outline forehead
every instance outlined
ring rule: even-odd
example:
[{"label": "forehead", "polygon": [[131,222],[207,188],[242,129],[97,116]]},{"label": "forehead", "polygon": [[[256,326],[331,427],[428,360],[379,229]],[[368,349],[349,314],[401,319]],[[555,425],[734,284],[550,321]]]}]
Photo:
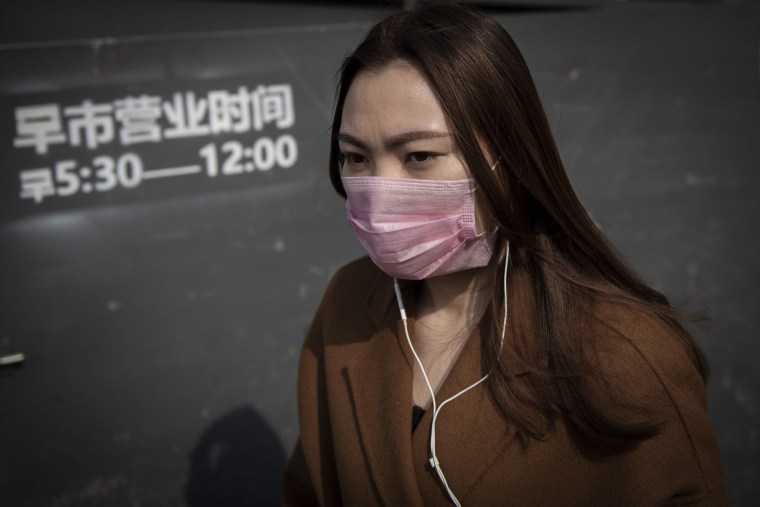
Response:
[{"label": "forehead", "polygon": [[348,91],[344,105],[341,122],[341,131],[360,136],[383,135],[391,135],[412,129],[438,129],[443,130],[447,128],[447,120],[435,94],[425,78],[414,66],[402,60],[395,60],[388,65],[379,69],[362,71],[355,77]]}]

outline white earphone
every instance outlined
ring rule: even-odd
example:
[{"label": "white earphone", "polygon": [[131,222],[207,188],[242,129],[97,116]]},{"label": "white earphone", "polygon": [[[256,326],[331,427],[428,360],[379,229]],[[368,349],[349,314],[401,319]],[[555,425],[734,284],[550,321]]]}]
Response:
[{"label": "white earphone", "polygon": [[[461,507],[461,505],[457,498],[449,487],[436,454],[436,434],[435,430],[437,418],[443,406],[469,391],[479,385],[487,379],[489,374],[487,374],[468,387],[437,405],[434,391],[420,359],[414,348],[408,331],[407,318],[399,286],[396,279],[394,279],[394,287],[402,321],[409,346],[419,366],[431,396],[433,413],[431,426],[430,443],[430,452],[431,456],[429,462],[435,471],[454,505]],[[501,337],[501,347],[503,347],[506,331],[508,310],[507,306],[508,302],[507,293],[507,275],[509,260],[509,243],[507,243],[505,261],[503,282],[504,300],[504,316]]]}]

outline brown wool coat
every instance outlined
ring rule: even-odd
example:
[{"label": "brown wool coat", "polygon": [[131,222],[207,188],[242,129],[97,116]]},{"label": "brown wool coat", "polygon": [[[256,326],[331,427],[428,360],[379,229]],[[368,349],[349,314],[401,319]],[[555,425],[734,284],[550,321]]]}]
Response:
[{"label": "brown wool coat", "polygon": [[[613,314],[603,318],[596,332],[606,382],[620,382],[635,396],[642,395],[665,422],[661,433],[624,452],[613,454],[586,449],[570,438],[562,422],[544,440],[531,440],[526,448],[520,445],[513,426],[502,418],[482,385],[444,406],[436,424],[438,456],[449,484],[463,506],[574,506],[727,505],[726,493],[718,445],[706,416],[705,386],[680,345],[656,325],[643,319]],[[331,281],[302,350],[298,384],[300,437],[287,466],[283,486],[283,504],[291,506],[313,505],[336,506],[444,506],[452,505],[427,464],[432,410],[428,410],[414,434],[411,430],[413,360],[400,322],[391,279],[378,270],[366,257],[343,267]],[[480,378],[480,336],[474,331],[436,397],[445,400]],[[404,299],[409,307],[413,296],[408,292]]]}]

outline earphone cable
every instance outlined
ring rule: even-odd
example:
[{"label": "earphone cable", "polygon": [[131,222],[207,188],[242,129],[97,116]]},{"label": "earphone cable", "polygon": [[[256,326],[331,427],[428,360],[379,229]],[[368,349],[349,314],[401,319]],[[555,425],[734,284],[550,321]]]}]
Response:
[{"label": "earphone cable", "polygon": [[[407,318],[397,280],[394,277],[394,288],[408,344],[420,369],[431,396],[431,402],[433,413],[431,425],[430,447],[431,457],[428,463],[433,467],[452,501],[456,507],[462,506],[448,484],[436,454],[436,422],[442,408],[447,404],[484,382],[488,377],[488,373],[471,385],[444,401],[438,407],[436,403],[435,394],[427,374],[417,353],[413,346],[408,329]],[[500,353],[503,348],[507,325],[508,306],[507,277],[509,258],[509,242],[506,248],[503,282],[504,304],[504,315],[500,343]]]}]

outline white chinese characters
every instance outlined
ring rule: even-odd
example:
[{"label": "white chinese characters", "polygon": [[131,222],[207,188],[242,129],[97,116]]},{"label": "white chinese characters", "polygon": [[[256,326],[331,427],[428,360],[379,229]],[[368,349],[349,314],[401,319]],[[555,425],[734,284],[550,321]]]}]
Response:
[{"label": "white chinese characters", "polygon": [[94,150],[103,145],[117,141],[124,146],[142,143],[156,143],[166,139],[197,137],[226,133],[235,134],[262,130],[270,124],[279,129],[286,129],[294,125],[295,115],[292,88],[290,84],[257,85],[252,91],[243,85],[234,91],[212,90],[202,97],[191,91],[174,93],[169,100],[153,95],[128,96],[108,102],[96,102],[87,98],[79,104],[62,106],[56,103],[22,106],[15,108],[16,134],[12,144],[17,148],[33,148],[38,155],[46,155],[53,145],[66,145]]},{"label": "white chinese characters", "polygon": [[[299,155],[298,143],[292,134],[280,131],[291,128],[295,122],[293,90],[290,84],[261,85],[253,87],[240,86],[232,90],[217,89],[202,93],[187,91],[173,93],[167,98],[151,94],[130,95],[113,100],[86,98],[75,104],[46,103],[19,106],[15,108],[16,132],[13,142],[14,148],[31,152],[41,159],[32,168],[19,171],[20,198],[38,204],[50,198],[69,198],[76,195],[135,189],[146,181],[180,177],[214,177],[266,172],[276,167],[287,169],[295,165]],[[146,143],[156,144],[177,139],[200,138],[211,137],[196,153],[198,158],[175,164],[160,163],[158,167],[150,167],[153,151],[147,150],[142,154],[133,147],[129,153],[113,154],[113,145],[130,146]],[[149,168],[144,167],[142,155],[147,157]],[[262,132],[257,136],[245,135],[251,132]],[[80,153],[62,150],[66,146]],[[192,151],[178,150],[178,156]],[[240,140],[229,137],[241,136]]]},{"label": "white chinese characters", "polygon": [[66,137],[62,129],[60,109],[57,104],[44,104],[34,106],[20,107],[15,110],[16,122],[16,128],[18,136],[13,141],[14,146],[19,148],[26,147],[34,147],[37,154],[46,154],[50,144],[61,144],[66,142]]}]

